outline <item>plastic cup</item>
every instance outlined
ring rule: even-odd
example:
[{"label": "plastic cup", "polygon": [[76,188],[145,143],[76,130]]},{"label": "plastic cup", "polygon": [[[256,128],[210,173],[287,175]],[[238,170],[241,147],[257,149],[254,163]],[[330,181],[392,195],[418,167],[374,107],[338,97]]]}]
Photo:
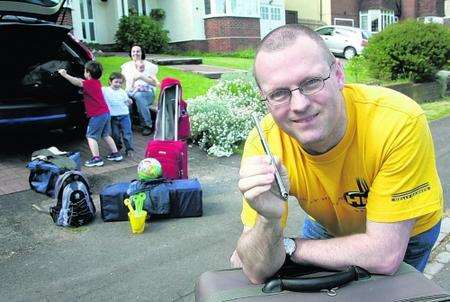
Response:
[{"label": "plastic cup", "polygon": [[133,213],[129,212],[128,215],[132,232],[132,233],[137,234],[143,233],[143,232],[145,228],[145,223],[147,216],[147,211],[143,210],[138,213],[137,215],[138,211]]}]

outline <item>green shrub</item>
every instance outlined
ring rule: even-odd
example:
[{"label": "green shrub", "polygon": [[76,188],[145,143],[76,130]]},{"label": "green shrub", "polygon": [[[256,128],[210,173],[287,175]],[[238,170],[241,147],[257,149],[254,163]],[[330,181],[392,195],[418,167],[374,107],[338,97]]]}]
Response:
[{"label": "green shrub", "polygon": [[139,44],[149,53],[153,53],[160,52],[166,49],[169,41],[168,35],[168,31],[164,30],[163,29],[161,24],[147,16],[139,16],[131,13],[129,16],[123,16],[119,22],[119,27],[116,33],[116,42],[121,49],[127,51],[130,49],[133,44]]},{"label": "green shrub", "polygon": [[347,61],[344,67],[345,68],[346,80],[347,83],[361,83],[366,82],[369,77],[368,63],[366,58],[362,55],[358,55],[360,56],[356,56],[351,59]]},{"label": "green shrub", "polygon": [[237,77],[232,80],[221,80],[214,86],[209,89],[206,95],[200,96],[194,99],[188,100],[188,109],[190,117],[192,134],[192,138],[201,148],[211,155],[218,156],[230,156],[246,138],[249,132],[254,127],[251,115],[252,112],[256,112],[260,116],[266,112],[265,104],[260,100],[260,96],[258,91],[252,82],[246,81],[244,77]]},{"label": "green shrub", "polygon": [[439,24],[426,24],[415,21],[404,21],[390,26],[371,37],[367,46],[362,53],[367,59],[369,66],[370,73],[376,78],[381,79],[395,80],[401,78],[409,78],[416,82],[421,82],[433,79],[436,72],[445,65],[450,56],[450,28],[444,26]]}]

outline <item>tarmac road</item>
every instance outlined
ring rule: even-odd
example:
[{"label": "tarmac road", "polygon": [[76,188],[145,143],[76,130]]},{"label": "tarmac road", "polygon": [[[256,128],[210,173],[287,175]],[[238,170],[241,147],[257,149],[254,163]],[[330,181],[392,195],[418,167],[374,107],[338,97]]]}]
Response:
[{"label": "tarmac road", "polygon": [[[0,301],[193,301],[194,282],[200,274],[207,270],[227,268],[229,256],[233,250],[241,230],[240,218],[241,198],[237,188],[237,177],[240,158],[236,156],[218,159],[208,157],[196,148],[190,148],[190,177],[197,177],[203,186],[204,198],[204,216],[196,218],[151,221],[143,235],[132,235],[127,222],[103,223],[98,212],[95,223],[74,230],[56,227],[48,215],[35,211],[30,205],[46,206],[51,202],[46,196],[29,191],[0,196],[0,274],[2,278],[0,285]],[[448,209],[450,169],[450,147],[449,143],[450,117],[431,124],[435,144],[439,171],[447,200]],[[92,182],[95,193],[105,184],[119,181],[130,180],[136,177],[135,168],[129,168],[112,175],[103,175]],[[303,213],[290,201],[291,208],[287,232],[288,236],[297,234],[303,219]],[[450,271],[448,263],[433,279],[450,292]]]},{"label": "tarmac road", "polygon": [[[162,220],[151,222],[142,235],[131,235],[128,222],[103,223],[98,213],[95,223],[73,230],[56,227],[47,215],[32,209],[32,203],[44,207],[52,201],[45,196],[29,191],[12,194],[0,197],[0,233],[2,244],[0,251],[0,273],[3,280],[0,284],[1,301],[193,301],[194,282],[205,270],[229,268],[228,259],[234,248],[241,229],[240,217],[241,199],[236,183],[240,158],[236,156],[223,159],[208,158],[195,147],[191,153],[191,167],[190,176],[199,178],[204,191],[204,216],[197,218]],[[136,178],[135,168],[128,168],[116,174],[97,178],[92,185],[96,191],[105,184]],[[291,217],[298,229],[302,220],[302,213],[297,210]]]}]

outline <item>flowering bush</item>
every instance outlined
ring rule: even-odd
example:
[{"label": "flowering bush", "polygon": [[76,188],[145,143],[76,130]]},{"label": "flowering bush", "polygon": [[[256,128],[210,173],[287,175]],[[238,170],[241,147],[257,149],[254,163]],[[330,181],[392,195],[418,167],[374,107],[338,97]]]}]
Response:
[{"label": "flowering bush", "polygon": [[206,95],[197,97],[188,101],[188,107],[191,123],[192,137],[194,141],[198,143],[201,149],[205,150],[208,154],[216,156],[230,156],[233,152],[246,138],[249,132],[253,127],[253,121],[250,113],[255,112],[259,116],[263,115],[266,111],[265,104],[260,99],[259,92],[253,83],[244,77],[239,77],[229,80],[221,80],[214,86],[209,89]]}]

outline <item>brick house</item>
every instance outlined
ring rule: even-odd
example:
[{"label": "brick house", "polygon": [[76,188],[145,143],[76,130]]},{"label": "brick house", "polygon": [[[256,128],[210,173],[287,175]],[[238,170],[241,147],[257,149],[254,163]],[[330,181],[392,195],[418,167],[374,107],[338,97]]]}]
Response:
[{"label": "brick house", "polygon": [[122,16],[127,15],[131,9],[141,15],[150,15],[151,9],[164,9],[165,17],[163,21],[163,27],[169,31],[169,36],[172,46],[181,50],[194,49],[206,51],[231,51],[255,46],[270,30],[285,24],[284,0],[100,0],[68,0],[67,6],[71,13],[74,35],[81,40],[88,42],[102,44],[113,44],[119,21]]},{"label": "brick house", "polygon": [[337,24],[355,26],[372,32],[376,32],[380,31],[388,25],[399,20],[410,18],[416,19],[417,17],[428,16],[438,16],[442,17],[445,15],[444,8],[444,0],[342,0],[338,1],[331,1],[331,7],[332,23]]}]

